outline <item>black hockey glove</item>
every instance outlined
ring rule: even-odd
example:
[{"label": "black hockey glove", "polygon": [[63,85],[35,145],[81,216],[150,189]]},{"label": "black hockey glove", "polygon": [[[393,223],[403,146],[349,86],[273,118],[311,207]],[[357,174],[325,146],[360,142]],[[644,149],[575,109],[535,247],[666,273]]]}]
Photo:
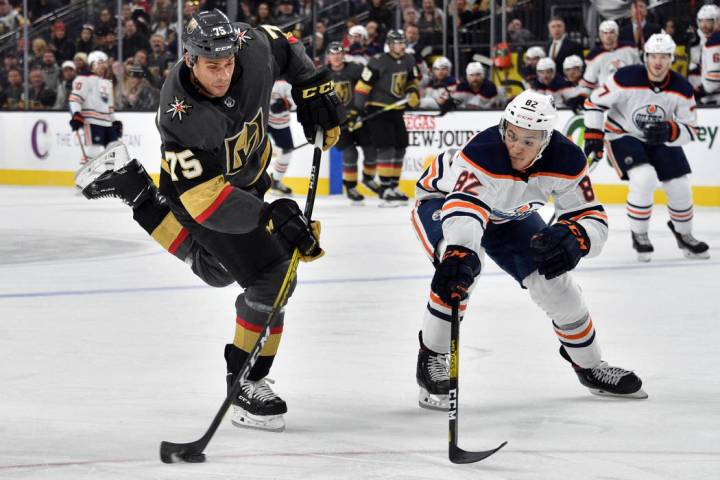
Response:
[{"label": "black hockey glove", "polygon": [[584,139],[584,154],[589,157],[594,152],[596,159],[602,159],[604,152],[604,132],[601,130],[589,128],[585,130]]},{"label": "black hockey glove", "polygon": [[363,127],[363,119],[364,113],[359,112],[356,108],[350,108],[348,111],[345,126],[350,133]]},{"label": "black hockey glove", "polygon": [[112,128],[115,132],[119,140],[120,139],[121,139],[123,135],[123,131],[124,127],[122,122],[118,120],[114,120],[112,123]]},{"label": "black hockey glove", "polygon": [[407,103],[408,107],[412,109],[418,108],[420,104],[420,95],[418,89],[416,85],[411,85],[406,91],[406,95]]},{"label": "black hockey glove", "polygon": [[69,123],[73,131],[76,131],[80,129],[85,124],[83,115],[79,112],[76,112],[72,117]]},{"label": "black hockey glove", "polygon": [[309,262],[317,259],[324,255],[324,251],[319,247],[320,229],[320,222],[314,221],[308,223],[308,219],[304,216],[297,203],[293,200],[285,198],[276,200],[267,206],[261,218],[261,222],[266,225],[270,233],[276,233],[290,246],[300,251],[302,261]]},{"label": "black hockey glove", "polygon": [[431,284],[431,289],[439,296],[442,301],[449,304],[463,300],[467,298],[469,294],[469,289],[473,282],[475,277],[480,273],[481,267],[480,260],[475,252],[465,247],[457,245],[449,245],[446,250],[442,260],[437,266]]},{"label": "black hockey glove", "polygon": [[283,98],[279,98],[270,105],[270,111],[277,114],[285,112],[289,110],[290,106],[288,102]]},{"label": "black hockey glove", "polygon": [[340,134],[338,109],[341,108],[341,104],[335,92],[334,84],[327,69],[323,69],[314,76],[304,82],[294,85],[291,92],[293,99],[297,106],[297,118],[302,125],[305,136],[309,143],[314,144],[316,128],[320,127],[323,131],[324,136],[323,143],[323,150],[328,150],[338,141]]},{"label": "black hockey glove", "polygon": [[439,104],[439,109],[441,113],[441,116],[447,113],[456,109],[457,108],[457,104],[456,100],[452,97],[451,93],[446,89],[447,93],[447,98],[444,102]]},{"label": "black hockey glove", "polygon": [[534,254],[534,259],[540,275],[544,275],[549,280],[559,276],[575,268],[581,258],[590,251],[590,241],[584,228],[575,221],[561,220],[551,226],[543,229],[531,238],[530,247]]},{"label": "black hockey glove", "polygon": [[571,108],[575,115],[580,115],[583,110],[583,106],[585,101],[587,97],[582,95],[577,96],[572,98],[567,99],[565,102],[569,108]]},{"label": "black hockey glove", "polygon": [[667,142],[671,142],[675,140],[679,134],[677,124],[674,122],[654,122],[650,123],[646,123],[643,127],[643,134],[648,145],[661,145]]}]

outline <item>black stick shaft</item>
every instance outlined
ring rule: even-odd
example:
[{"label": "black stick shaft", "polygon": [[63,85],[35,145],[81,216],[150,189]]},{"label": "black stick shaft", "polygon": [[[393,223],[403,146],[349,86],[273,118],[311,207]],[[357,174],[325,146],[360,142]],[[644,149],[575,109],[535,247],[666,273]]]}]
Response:
[{"label": "black stick shaft", "polygon": [[459,387],[459,311],[459,301],[452,306],[451,334],[450,353],[449,392],[449,447],[451,451],[457,446],[458,432]]}]

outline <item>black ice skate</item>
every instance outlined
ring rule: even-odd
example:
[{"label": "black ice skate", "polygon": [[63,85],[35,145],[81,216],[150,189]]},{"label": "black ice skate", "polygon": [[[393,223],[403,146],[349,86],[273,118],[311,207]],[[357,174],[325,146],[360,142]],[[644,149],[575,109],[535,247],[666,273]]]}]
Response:
[{"label": "black ice skate", "polygon": [[560,355],[571,364],[581,384],[588,388],[590,392],[596,395],[603,396],[644,399],[649,397],[642,388],[642,382],[640,378],[631,371],[626,370],[619,367],[611,366],[606,362],[602,362],[596,367],[589,369],[582,368],[573,362],[566,350],[564,346],[560,346]]},{"label": "black ice skate", "polygon": [[448,395],[449,391],[449,375],[447,355],[434,352],[428,349],[424,344],[422,340],[422,331],[419,335],[420,347],[417,360],[416,379],[420,390],[418,398],[419,407],[436,410],[447,410],[449,407]]},{"label": "black ice skate", "polygon": [[399,206],[406,205],[409,198],[401,192],[397,187],[386,187],[380,192],[381,203],[378,205],[381,207],[395,207]]},{"label": "black ice skate", "polygon": [[82,194],[89,199],[94,199],[108,197],[118,198],[127,204],[134,208],[142,203],[154,194],[159,195],[155,186],[152,180],[143,167],[138,161],[134,159],[122,167],[116,170],[108,170],[101,174],[82,189]]},{"label": "black ice skate", "polygon": [[[285,430],[283,414],[287,412],[287,406],[284,400],[275,394],[268,384],[272,380],[262,379],[258,381],[245,381],[237,398],[233,399],[231,413],[231,421],[233,425],[240,427],[246,427],[278,432]],[[227,377],[228,391],[232,388],[235,375],[228,373]]]},{"label": "black ice skate", "polygon": [[638,261],[643,262],[649,262],[651,259],[651,255],[654,251],[654,247],[650,241],[647,233],[638,233],[631,231],[632,239],[632,244],[633,248],[637,251],[637,255]]},{"label": "black ice skate", "polygon": [[278,196],[292,196],[293,192],[291,188],[284,184],[280,180],[276,180],[273,178],[271,178],[271,189],[272,193]]},{"label": "black ice skate", "polygon": [[675,230],[672,220],[667,223],[674,236],[679,247],[683,252],[686,258],[697,259],[710,259],[709,246],[705,242],[699,241],[691,234],[681,234]]},{"label": "black ice skate", "polygon": [[362,205],[365,197],[354,187],[349,187],[351,188],[346,188],[346,193],[348,198],[351,202],[352,205]]},{"label": "black ice skate", "polygon": [[379,195],[380,193],[381,188],[379,184],[374,180],[374,178],[367,176],[363,176],[362,183],[362,184],[374,193],[375,193]]}]

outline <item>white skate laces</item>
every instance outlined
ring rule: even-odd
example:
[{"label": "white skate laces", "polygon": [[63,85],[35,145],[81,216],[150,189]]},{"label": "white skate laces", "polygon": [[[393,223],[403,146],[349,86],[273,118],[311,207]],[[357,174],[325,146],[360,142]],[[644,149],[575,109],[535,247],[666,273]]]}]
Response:
[{"label": "white skate laces", "polygon": [[430,355],[428,358],[428,366],[427,370],[431,380],[434,381],[440,381],[447,380],[449,376],[449,368],[448,364],[447,355],[441,354],[434,355]]},{"label": "white skate laces", "polygon": [[275,384],[274,380],[267,378],[265,378],[255,382],[251,381],[244,382],[242,388],[248,397],[256,399],[262,402],[269,400],[277,399],[278,397],[268,384],[268,383]]},{"label": "white skate laces", "polygon": [[591,369],[593,376],[599,381],[610,385],[617,386],[620,380],[625,376],[632,372],[621,368],[611,366],[603,360],[599,365]]}]

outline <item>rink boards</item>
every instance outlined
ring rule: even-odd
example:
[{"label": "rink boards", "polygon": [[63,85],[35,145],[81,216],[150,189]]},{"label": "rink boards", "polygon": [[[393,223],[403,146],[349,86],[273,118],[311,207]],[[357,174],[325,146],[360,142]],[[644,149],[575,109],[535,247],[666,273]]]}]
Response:
[{"label": "rink boards", "polygon": [[[71,186],[81,155],[78,136],[71,131],[68,124],[69,116],[66,112],[0,112],[0,139],[4,151],[0,159],[0,184],[25,185]],[[410,146],[406,153],[401,188],[412,195],[415,180],[419,177],[426,161],[442,149],[461,146],[476,132],[496,124],[499,119],[500,111],[482,111],[478,112],[452,112],[442,116],[432,112],[411,112],[406,115]],[[684,147],[693,170],[692,180],[696,205],[720,205],[720,116],[720,109],[698,109],[698,134],[696,140]],[[160,162],[160,141],[155,125],[155,114],[148,112],[134,113],[126,112],[115,114],[124,124],[124,139],[132,156],[139,159],[151,173],[158,174]],[[606,203],[624,203],[627,190],[610,166],[603,162],[591,175],[599,198]],[[301,193],[305,188],[311,161],[311,148],[307,146],[296,150],[286,176],[286,183]],[[320,194],[337,193],[341,172],[341,156],[336,153],[323,162],[321,170]],[[566,110],[560,112],[556,128],[580,143],[584,127],[581,118]],[[295,145],[301,145],[304,141],[301,128],[293,118],[291,124]],[[657,192],[656,201],[662,203],[664,199],[662,192]]]}]

